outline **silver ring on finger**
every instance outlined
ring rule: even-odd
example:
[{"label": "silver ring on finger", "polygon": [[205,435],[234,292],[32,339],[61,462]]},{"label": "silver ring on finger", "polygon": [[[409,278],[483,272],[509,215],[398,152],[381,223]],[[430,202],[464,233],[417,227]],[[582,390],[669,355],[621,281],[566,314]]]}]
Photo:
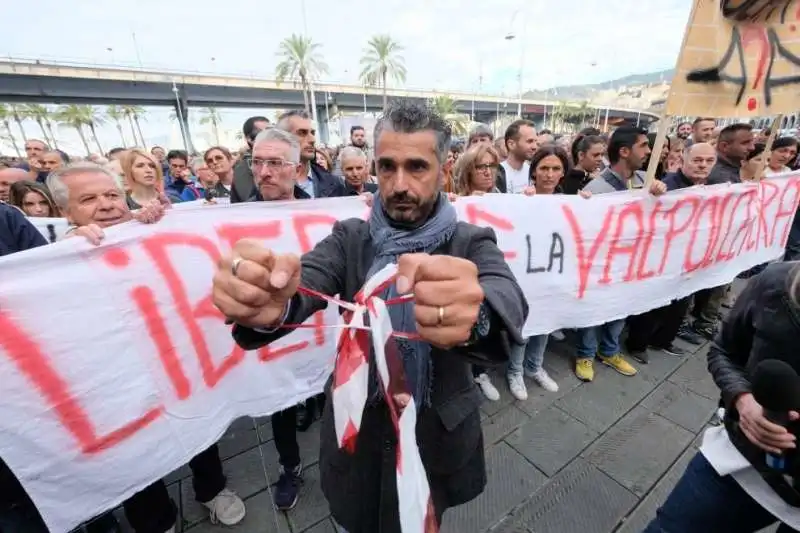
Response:
[{"label": "silver ring on finger", "polygon": [[231,273],[232,273],[234,277],[238,277],[238,269],[242,261],[242,257],[237,257],[232,260],[231,265]]}]

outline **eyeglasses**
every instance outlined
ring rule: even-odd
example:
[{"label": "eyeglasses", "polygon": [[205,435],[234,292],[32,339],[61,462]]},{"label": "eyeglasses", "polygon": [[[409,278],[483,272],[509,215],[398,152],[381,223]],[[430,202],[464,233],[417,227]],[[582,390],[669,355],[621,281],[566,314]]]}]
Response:
[{"label": "eyeglasses", "polygon": [[260,171],[261,169],[265,167],[270,170],[278,170],[286,166],[291,166],[295,165],[295,163],[281,159],[251,159],[249,163],[250,168],[254,172]]},{"label": "eyeglasses", "polygon": [[498,165],[494,164],[477,164],[479,165],[475,165],[475,170],[478,171],[482,171],[493,170],[497,169]]}]

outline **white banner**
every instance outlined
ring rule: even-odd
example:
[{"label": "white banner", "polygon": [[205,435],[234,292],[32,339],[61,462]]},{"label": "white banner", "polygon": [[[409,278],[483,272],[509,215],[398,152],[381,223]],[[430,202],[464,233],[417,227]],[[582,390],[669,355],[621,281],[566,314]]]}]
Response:
[{"label": "white banner", "polygon": [[[272,346],[252,353],[237,348],[209,296],[217,259],[242,237],[255,237],[279,252],[305,252],[329,232],[334,220],[369,215],[361,197],[298,202],[188,207],[171,211],[155,226],[132,222],[108,230],[105,244],[95,248],[78,237],[0,259],[0,374],[3,378],[3,400],[0,404],[0,455],[18,476],[53,532],[62,532],[118,503],[181,465],[216,441],[237,416],[270,414],[320,391],[331,370],[337,330],[325,328],[339,321],[333,308],[311,320],[318,328],[298,330]],[[747,268],[780,257],[800,198],[800,173],[760,183],[694,188],[653,198],[643,192],[600,195],[587,200],[574,196],[493,195],[459,199],[455,204],[461,219],[495,229],[500,244],[528,299],[531,313],[523,331],[527,335],[596,324],[642,312],[703,288],[725,284]]]},{"label": "white banner", "polygon": [[[66,234],[70,227],[69,222],[64,218],[33,217],[29,219],[45,238],[51,243],[61,240]],[[172,208],[181,210],[186,209],[190,209],[205,205],[212,206],[203,199],[192,201],[173,204]],[[218,198],[213,201],[218,205],[226,205],[230,204],[230,198]]]}]

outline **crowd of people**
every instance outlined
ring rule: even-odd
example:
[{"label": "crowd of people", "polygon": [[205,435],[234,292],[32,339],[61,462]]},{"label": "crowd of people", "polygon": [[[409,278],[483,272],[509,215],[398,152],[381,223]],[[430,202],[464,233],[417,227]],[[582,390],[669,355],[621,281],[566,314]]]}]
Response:
[{"label": "crowd of people", "polygon": [[[387,252],[390,258],[411,251],[428,253],[463,239],[486,240],[487,256],[456,258],[446,268],[463,289],[480,280],[481,265],[493,260],[496,249],[492,236],[473,228],[467,236],[454,225],[451,203],[459,196],[493,194],[574,194],[592,202],[593,195],[646,189],[653,195],[705,184],[734,183],[782,173],[798,168],[798,139],[778,136],[769,152],[764,149],[769,134],[742,122],[718,128],[713,118],[702,118],[678,125],[665,142],[652,183],[644,178],[656,136],[635,126],[621,126],[610,133],[587,127],[576,135],[556,135],[525,119],[515,120],[497,140],[488,126],[478,124],[463,141],[452,141],[448,124],[430,110],[402,101],[391,104],[376,128],[373,147],[367,145],[364,128],[353,126],[347,146],[319,148],[314,123],[305,111],[284,112],[273,126],[265,116],[250,117],[242,126],[247,147],[237,152],[215,145],[199,155],[159,147],[118,149],[79,162],[35,139],[27,140],[25,161],[6,161],[0,171],[0,256],[47,244],[25,217],[66,217],[73,228],[68,236],[102,242],[104,228],[136,218],[143,222],[157,221],[164,209],[178,202],[228,200],[232,203],[362,196],[372,209],[368,232],[341,226],[339,239],[402,239],[403,232],[413,232],[422,248]],[[728,285],[703,290],[637,316],[571,331],[521,338],[528,305],[509,269],[497,287],[481,283],[485,301],[462,302],[469,290],[456,291],[447,305],[468,308],[471,323],[442,327],[444,303],[415,302],[440,309],[424,338],[448,356],[433,358],[433,373],[413,372],[433,396],[420,403],[424,413],[448,400],[461,402],[460,441],[454,448],[441,447],[443,429],[421,413],[420,448],[431,482],[438,521],[446,508],[471,500],[483,489],[485,478],[477,403],[472,397],[439,397],[435,380],[454,381],[444,389],[457,391],[465,378],[490,402],[501,398],[490,369],[505,361],[505,384],[517,400],[528,399],[528,378],[548,392],[560,387],[543,366],[549,342],[573,342],[575,376],[585,382],[595,381],[595,364],[603,364],[625,376],[637,375],[635,364],[648,364],[651,357],[683,357],[687,353],[673,341],[677,338],[699,345],[717,335],[723,307],[733,305]],[[272,415],[271,422],[281,470],[272,492],[276,509],[289,512],[301,496],[304,469],[296,435],[322,417],[321,465],[323,489],[342,532],[397,531],[390,509],[397,496],[384,501],[375,496],[387,480],[380,469],[386,450],[368,447],[343,471],[331,432],[331,407],[324,394]],[[252,280],[264,251],[247,242],[236,248],[215,279],[215,303],[237,323],[233,338],[249,350],[275,340],[275,321],[302,322],[317,307],[273,280],[274,288],[260,288],[258,304],[237,301],[237,285]],[[244,519],[244,502],[228,488],[216,444],[190,461],[196,500],[206,507],[212,522],[232,526]],[[123,502],[125,514],[136,533],[174,532],[177,510],[161,480]],[[321,292],[351,297],[365,280],[354,278],[348,266],[358,257],[339,263],[330,248],[312,251],[302,262],[302,277]],[[7,468],[3,469],[0,532],[15,520],[19,531],[36,532],[44,527],[28,497]],[[457,358],[460,343],[443,341],[436,336],[449,329],[474,337],[476,351],[487,355],[484,360]],[[116,520],[108,512],[82,526],[91,533],[117,531]],[[784,259],[800,259],[800,222],[794,221]],[[365,419],[379,426],[387,422],[377,406]],[[409,352],[424,358],[431,348],[409,347]],[[488,308],[485,331],[473,332]],[[345,286],[331,285],[330,271],[345,281]],[[510,339],[507,354],[501,347],[500,336]],[[496,306],[506,306],[499,321]],[[393,228],[381,234],[375,228]],[[338,466],[323,463],[326,457]]]}]

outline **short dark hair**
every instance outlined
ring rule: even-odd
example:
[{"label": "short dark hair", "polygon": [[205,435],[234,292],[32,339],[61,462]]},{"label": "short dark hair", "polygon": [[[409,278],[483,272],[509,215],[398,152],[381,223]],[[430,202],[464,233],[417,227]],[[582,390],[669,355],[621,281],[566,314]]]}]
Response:
[{"label": "short dark hair", "polygon": [[439,161],[442,165],[446,161],[452,137],[452,129],[450,123],[429,105],[419,104],[407,99],[397,99],[390,102],[376,123],[373,138],[377,147],[380,134],[385,130],[403,133],[414,133],[422,131],[433,131],[436,138],[436,150]]},{"label": "short dark hair", "polygon": [[107,152],[107,157],[111,157],[115,154],[122,152],[126,150],[126,148],[118,147],[114,147]]},{"label": "short dark hair", "polygon": [[774,150],[786,147],[795,146],[795,147],[800,146],[800,141],[794,137],[786,136],[782,136],[784,137],[779,137],[774,140],[772,146],[772,150]]},{"label": "short dark hair", "polygon": [[631,149],[637,142],[640,136],[647,136],[647,130],[643,128],[632,126],[623,126],[616,129],[612,134],[608,143],[608,159],[611,164],[617,163],[620,159],[620,153],[621,149],[626,148]]},{"label": "short dark hair", "polygon": [[553,155],[559,158],[563,166],[565,175],[569,170],[571,165],[566,151],[561,147],[555,144],[545,144],[536,151],[530,161],[529,174],[529,183],[534,183],[535,172],[538,165],[544,158]]},{"label": "short dark hair", "polygon": [[290,110],[283,113],[279,116],[276,125],[278,128],[284,131],[289,131],[287,122],[294,117],[298,117],[304,119],[311,119],[311,115],[303,109],[293,109],[295,110]]},{"label": "short dark hair", "polygon": [[679,129],[681,126],[686,125],[692,126],[692,123],[687,121],[683,121],[678,124],[677,123],[676,129]]},{"label": "short dark hair", "polygon": [[601,132],[598,128],[589,126],[591,127],[586,127],[582,129],[579,133],[579,135],[586,136],[600,136]]},{"label": "short dark hair", "polygon": [[254,139],[258,132],[255,129],[255,122],[263,122],[270,123],[269,119],[263,116],[254,116],[249,118],[244,122],[243,127],[243,134],[247,139],[252,140]]},{"label": "short dark hair", "polygon": [[[541,135],[553,135],[553,132],[549,129],[543,129],[537,133],[539,133]],[[552,153],[551,155],[553,155]]]},{"label": "short dark hair", "polygon": [[506,149],[508,148],[508,143],[511,139],[516,141],[519,137],[521,127],[526,126],[533,128],[535,131],[535,125],[532,121],[525,119],[518,119],[511,123],[507,128],[504,135],[504,138]]},{"label": "short dark hair", "polygon": [[693,127],[700,123],[700,122],[707,121],[711,121],[715,123],[716,125],[716,119],[709,117],[698,117],[693,121],[692,125]]},{"label": "short dark hair", "polygon": [[728,125],[721,130],[718,138],[718,142],[732,142],[737,133],[744,131],[749,132],[753,130],[753,126],[748,123],[736,123]]},{"label": "short dark hair", "polygon": [[358,130],[365,131],[365,129],[363,126],[359,125],[352,125],[350,129],[350,133],[351,137],[352,135],[355,131],[360,131]]},{"label": "short dark hair", "polygon": [[162,147],[158,145],[154,145],[150,150],[151,155],[156,149],[160,149],[164,151],[166,150]]},{"label": "short dark hair", "polygon": [[184,150],[170,150],[167,155],[166,158],[168,162],[174,159],[180,159],[184,160],[184,162],[188,164],[188,160],[189,158],[188,153]]},{"label": "short dark hair", "polygon": [[765,151],[766,147],[765,143],[755,143],[753,150],[750,151],[744,161],[748,161],[760,155]]}]

